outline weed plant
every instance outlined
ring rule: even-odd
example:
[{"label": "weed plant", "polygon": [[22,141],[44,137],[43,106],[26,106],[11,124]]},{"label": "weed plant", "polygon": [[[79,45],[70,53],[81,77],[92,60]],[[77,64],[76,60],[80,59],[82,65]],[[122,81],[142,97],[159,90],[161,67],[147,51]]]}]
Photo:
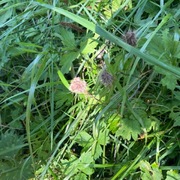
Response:
[{"label": "weed plant", "polygon": [[83,1],[66,0],[62,1],[34,0],[29,1],[19,0],[1,0],[0,5],[0,180],[25,180],[29,179],[54,180],[87,180],[114,179],[171,180],[180,179],[180,133],[179,129],[180,123],[180,67],[180,31],[179,27],[180,17],[180,4],[175,0],[159,1],[137,0],[107,0],[101,1],[89,0]]}]

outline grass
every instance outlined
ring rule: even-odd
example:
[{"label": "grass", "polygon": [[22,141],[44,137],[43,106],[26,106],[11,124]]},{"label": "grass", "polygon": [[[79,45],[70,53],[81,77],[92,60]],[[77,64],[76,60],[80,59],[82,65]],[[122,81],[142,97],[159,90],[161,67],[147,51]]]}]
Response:
[{"label": "grass", "polygon": [[[73,1],[13,1],[5,0],[0,3],[1,8],[0,13],[0,58],[0,164],[0,176],[2,180],[15,179],[62,179],[66,180],[107,179],[164,179],[168,180],[180,178],[179,143],[180,110],[179,103],[180,99],[179,86],[180,71],[179,64],[180,56],[179,52],[180,46],[179,39],[180,35],[178,22],[180,17],[178,2],[171,0],[165,1],[133,1],[129,0],[123,1]],[[74,77],[79,77],[88,85],[83,93],[71,93],[72,81]]]}]

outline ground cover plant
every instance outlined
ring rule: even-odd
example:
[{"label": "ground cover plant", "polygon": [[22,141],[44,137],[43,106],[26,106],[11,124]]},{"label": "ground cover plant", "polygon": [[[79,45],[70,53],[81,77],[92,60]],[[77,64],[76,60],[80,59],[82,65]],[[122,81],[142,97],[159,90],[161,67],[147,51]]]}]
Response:
[{"label": "ground cover plant", "polygon": [[0,150],[0,180],[51,179],[55,180],[126,179],[158,180],[156,179],[175,180],[180,179],[180,133],[179,129],[180,123],[180,87],[179,83],[180,77],[180,31],[179,27],[180,17],[180,4],[175,0],[157,0],[153,1],[145,0],[110,0],[99,1],[91,0],[75,1],[71,0],[57,1],[39,0],[35,1],[13,0],[1,0],[0,5]]}]

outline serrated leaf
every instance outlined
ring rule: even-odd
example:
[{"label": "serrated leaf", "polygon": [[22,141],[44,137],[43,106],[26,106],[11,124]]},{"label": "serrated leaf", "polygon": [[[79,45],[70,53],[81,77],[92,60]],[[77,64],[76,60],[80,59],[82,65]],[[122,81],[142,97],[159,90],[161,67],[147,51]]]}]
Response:
[{"label": "serrated leaf", "polygon": [[72,62],[79,56],[79,52],[69,52],[65,54],[64,54],[61,59],[61,66],[62,64],[61,72],[64,74],[68,73],[72,65]]},{"label": "serrated leaf", "polygon": [[100,130],[98,140],[99,144],[104,145],[105,145],[109,142],[109,138],[108,133],[109,135],[109,130],[107,129],[105,130]]},{"label": "serrated leaf", "polygon": [[66,106],[72,105],[71,104],[71,103],[73,99],[73,97],[72,93],[68,92],[70,91],[64,90],[59,90],[59,92],[57,92],[55,98],[55,102],[56,108],[59,108],[65,105]]},{"label": "serrated leaf", "polygon": [[[72,154],[71,153],[71,157],[68,159],[62,159],[61,162],[62,165],[64,169],[65,169],[64,174],[70,176],[68,177],[74,176],[74,173],[75,175],[78,171],[77,167],[80,162],[79,158],[78,160],[77,157]],[[72,163],[69,163],[70,162]]]},{"label": "serrated leaf", "polygon": [[162,85],[167,87],[168,89],[173,90],[175,89],[177,82],[177,78],[176,77],[169,74],[170,75],[166,75],[161,81]]},{"label": "serrated leaf", "polygon": [[142,160],[141,162],[140,160],[139,166],[140,164],[140,169],[145,172],[146,171],[150,171],[151,169],[150,163],[144,160]]},{"label": "serrated leaf", "polygon": [[155,179],[161,180],[162,178],[162,174],[161,170],[160,170],[158,165],[155,163],[154,162],[151,166],[149,162],[142,160],[139,165],[140,165],[140,168],[142,171],[141,179],[146,180],[152,180],[150,179],[157,180]]},{"label": "serrated leaf", "polygon": [[179,173],[173,170],[169,170],[171,171],[167,171],[166,179],[164,180],[179,180],[180,178],[180,174],[177,174]]},{"label": "serrated leaf", "polygon": [[88,180],[87,177],[88,176],[83,173],[78,173],[74,178],[74,180]]},{"label": "serrated leaf", "polygon": [[142,119],[145,121],[143,121],[144,123],[144,127],[148,130],[146,131],[150,131],[153,125],[151,119],[146,117],[147,118]]},{"label": "serrated leaf", "polygon": [[89,150],[89,152],[86,152],[82,153],[80,159],[81,163],[89,164],[93,162],[94,162],[94,160],[92,156],[92,154]]},{"label": "serrated leaf", "polygon": [[119,125],[120,121],[120,116],[116,114],[115,114],[111,115],[111,116],[108,120],[109,130],[113,133],[115,133],[117,130],[120,124]]},{"label": "serrated leaf", "polygon": [[175,113],[173,112],[170,113],[170,118],[174,120],[174,124],[173,125],[174,127],[179,126],[180,126],[180,112]]},{"label": "serrated leaf", "polygon": [[90,135],[85,131],[80,131],[82,132],[79,132],[77,136],[76,136],[74,140],[76,141],[74,142],[76,142],[83,147],[86,147],[90,145],[93,140],[92,136]]},{"label": "serrated leaf", "polygon": [[70,31],[68,31],[63,28],[60,30],[60,37],[64,46],[66,47],[66,50],[75,50],[76,48],[76,43],[74,38],[74,34]]},{"label": "serrated leaf", "polygon": [[95,51],[98,44],[97,40],[96,42],[95,40],[100,36],[96,34],[95,35],[93,38],[89,38],[85,47],[82,51],[82,54],[87,54],[94,53],[94,51]]},{"label": "serrated leaf", "polygon": [[79,170],[88,175],[92,175],[94,172],[94,170],[90,167],[88,166],[90,165],[83,164],[79,164],[77,167]]},{"label": "serrated leaf", "polygon": [[29,179],[34,177],[34,175],[32,167],[32,163],[30,159],[7,159],[9,160],[5,160],[1,161],[0,159],[0,173],[1,171],[0,178],[2,180],[12,180],[23,179],[21,180]]},{"label": "serrated leaf", "polygon": [[117,136],[121,136],[125,139],[130,140],[131,138],[131,137],[135,140],[137,140],[138,136],[141,132],[141,128],[139,122],[135,119],[129,119],[125,118],[121,120],[119,129],[117,130],[116,134]]},{"label": "serrated leaf", "polygon": [[24,145],[23,140],[23,138],[22,137],[17,135],[12,132],[8,132],[8,131],[3,134],[1,134],[0,145],[0,159],[6,156],[6,157],[13,158],[14,158]]},{"label": "serrated leaf", "polygon": [[180,91],[176,91],[172,92],[174,93],[176,99],[179,100],[180,100]]},{"label": "serrated leaf", "polygon": [[161,170],[159,168],[158,164],[154,162],[151,166],[152,166],[152,171],[153,175],[152,173],[152,178],[156,180],[156,179],[161,180],[163,178]]},{"label": "serrated leaf", "polygon": [[96,142],[92,145],[92,151],[94,159],[96,159],[100,157],[103,151],[100,144]]},{"label": "serrated leaf", "polygon": [[94,161],[93,156],[92,158],[92,154],[89,150],[89,152],[82,153],[80,158],[80,162],[77,167],[78,169],[88,175],[94,174],[93,173],[94,171],[92,167],[91,168],[91,163],[95,162]]}]

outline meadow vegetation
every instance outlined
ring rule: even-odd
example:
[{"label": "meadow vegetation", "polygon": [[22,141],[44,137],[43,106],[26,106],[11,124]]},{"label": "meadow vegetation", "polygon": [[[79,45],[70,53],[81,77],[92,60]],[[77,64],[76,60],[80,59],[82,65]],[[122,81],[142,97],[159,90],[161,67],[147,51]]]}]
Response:
[{"label": "meadow vegetation", "polygon": [[60,0],[0,0],[0,7],[0,180],[26,180],[30,179],[51,180],[134,180],[138,179],[147,180],[180,180],[180,69],[180,5],[178,0],[102,0]]}]

